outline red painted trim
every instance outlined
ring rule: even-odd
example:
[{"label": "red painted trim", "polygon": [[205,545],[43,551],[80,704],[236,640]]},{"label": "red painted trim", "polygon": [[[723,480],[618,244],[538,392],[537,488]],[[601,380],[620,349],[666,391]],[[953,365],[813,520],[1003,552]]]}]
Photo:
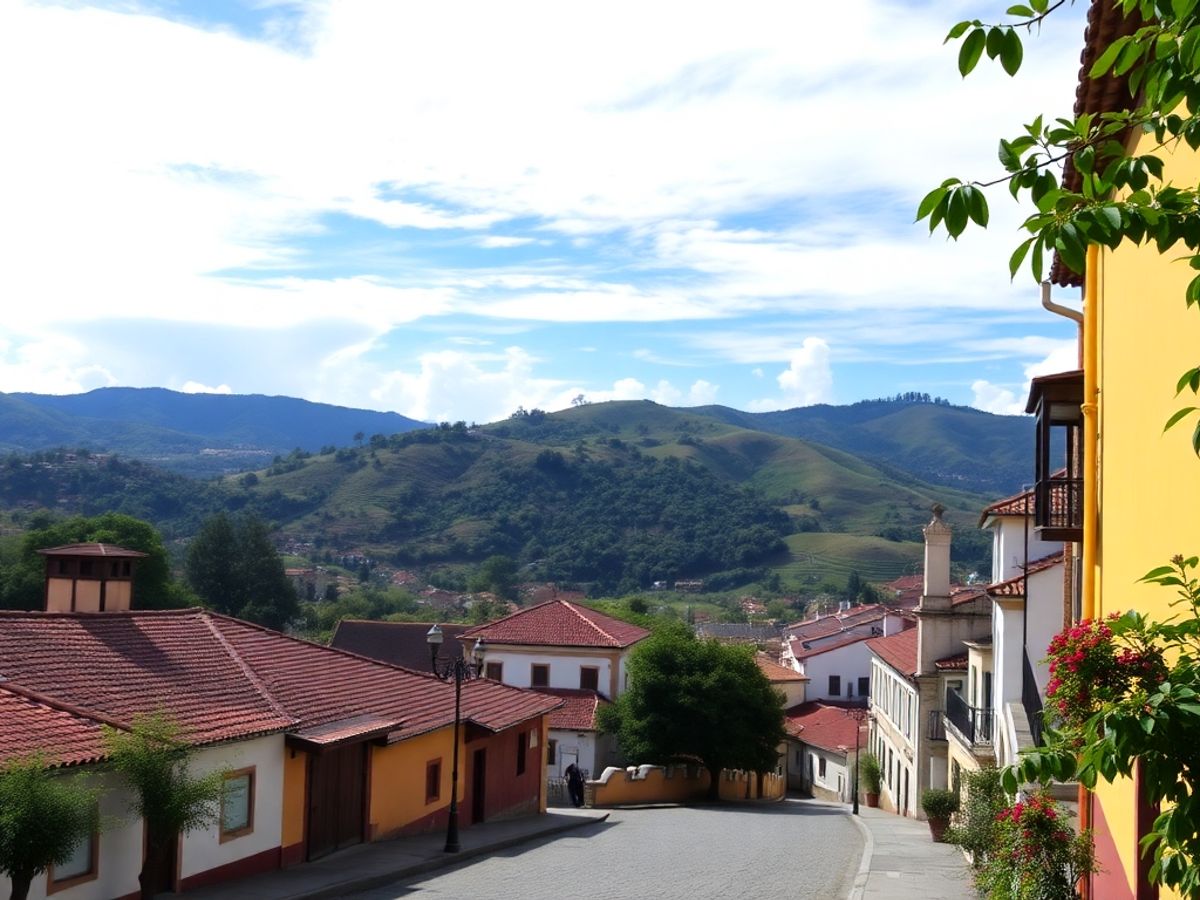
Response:
[{"label": "red painted trim", "polygon": [[287,868],[304,862],[305,856],[305,844],[302,839],[300,842],[281,848],[281,868]]},{"label": "red painted trim", "polygon": [[1150,881],[1149,871],[1153,864],[1153,852],[1143,854],[1140,844],[1140,839],[1150,832],[1161,810],[1159,804],[1149,802],[1140,760],[1134,771],[1134,779],[1136,794],[1137,809],[1136,813],[1137,819],[1135,852],[1137,856],[1137,869],[1136,896],[1137,900],[1159,900],[1159,886]]},{"label": "red painted trim", "polygon": [[228,880],[247,877],[280,868],[281,850],[278,846],[270,849],[187,877],[180,881],[179,890],[184,891],[210,885]]},{"label": "red painted trim", "polygon": [[1093,875],[1090,896],[1099,900],[1135,900],[1127,879],[1118,850],[1106,817],[1103,805],[1092,794],[1091,801],[1092,823],[1098,871]]}]

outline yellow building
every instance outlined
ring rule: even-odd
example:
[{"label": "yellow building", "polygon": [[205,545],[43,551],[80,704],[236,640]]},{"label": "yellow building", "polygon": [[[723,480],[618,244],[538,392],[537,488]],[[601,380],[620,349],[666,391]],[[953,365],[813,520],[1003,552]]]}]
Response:
[{"label": "yellow building", "polygon": [[[1028,410],[1038,415],[1038,526],[1041,537],[1069,541],[1080,574],[1067,592],[1076,618],[1098,618],[1134,608],[1155,618],[1170,616],[1171,591],[1137,582],[1148,570],[1167,563],[1173,555],[1200,553],[1200,526],[1195,511],[1200,503],[1200,462],[1193,451],[1186,425],[1163,434],[1163,424],[1183,403],[1174,396],[1177,377],[1197,362],[1200,319],[1184,305],[1185,287],[1195,272],[1153,248],[1124,244],[1115,251],[1090,247],[1086,274],[1079,276],[1057,264],[1052,279],[1061,286],[1084,287],[1081,371],[1035,380]],[[1081,797],[1081,820],[1094,828],[1101,871],[1091,882],[1089,896],[1098,900],[1136,900],[1160,896],[1145,876],[1150,862],[1139,858],[1138,839],[1153,822],[1154,811],[1140,801],[1137,782],[1125,779]],[[1118,7],[1109,0],[1094,0],[1090,8],[1075,114],[1121,109],[1129,103],[1127,89],[1119,78],[1088,79],[1087,74],[1103,49],[1128,28]],[[1200,158],[1185,146],[1165,156],[1165,181],[1189,185],[1200,183]],[[1056,429],[1067,432],[1066,479],[1052,477],[1063,461],[1051,459],[1047,439]],[[1128,139],[1133,154],[1154,152],[1154,137],[1137,132]],[[1053,489],[1065,493],[1050,504]]]}]

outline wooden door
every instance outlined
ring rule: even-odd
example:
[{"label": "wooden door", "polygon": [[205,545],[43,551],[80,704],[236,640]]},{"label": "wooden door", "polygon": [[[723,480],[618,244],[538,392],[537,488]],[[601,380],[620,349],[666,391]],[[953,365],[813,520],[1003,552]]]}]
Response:
[{"label": "wooden door", "polygon": [[365,817],[366,745],[354,744],[314,754],[311,759],[308,813],[307,860],[314,860],[337,850],[362,842]]},{"label": "wooden door", "polygon": [[471,820],[473,824],[484,821],[486,810],[486,749],[476,749],[473,754],[472,779]]}]

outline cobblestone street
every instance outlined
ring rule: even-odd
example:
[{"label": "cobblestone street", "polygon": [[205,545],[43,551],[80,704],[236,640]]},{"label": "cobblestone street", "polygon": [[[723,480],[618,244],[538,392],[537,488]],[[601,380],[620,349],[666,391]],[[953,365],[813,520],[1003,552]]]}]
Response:
[{"label": "cobblestone street", "polygon": [[709,898],[753,898],[757,900],[834,900],[847,897],[864,845],[858,829],[840,809],[790,799],[780,804],[629,810],[614,810],[607,822],[492,856],[428,877],[403,881],[355,896],[361,900],[404,898],[439,900],[563,900],[567,898],[604,898],[608,900],[705,900]]}]

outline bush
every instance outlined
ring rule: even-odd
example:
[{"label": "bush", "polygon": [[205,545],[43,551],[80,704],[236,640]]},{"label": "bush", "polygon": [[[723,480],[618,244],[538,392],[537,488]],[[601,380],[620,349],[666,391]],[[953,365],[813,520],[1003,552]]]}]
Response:
[{"label": "bush", "polygon": [[978,869],[975,880],[978,891],[991,900],[1073,900],[1077,899],[1076,884],[1080,878],[1096,870],[1091,832],[1074,833],[1060,807],[1044,791],[1039,791],[1000,812],[996,819],[994,842],[983,865]]},{"label": "bush", "polygon": [[1001,784],[1001,771],[993,767],[963,774],[963,795],[960,803],[956,824],[947,832],[946,841],[957,845],[971,854],[973,866],[978,870],[996,846],[998,830],[997,816],[1008,807],[1008,797]]},{"label": "bush", "polygon": [[958,810],[959,804],[958,796],[951,790],[939,788],[928,788],[922,793],[921,800],[922,809],[930,819],[946,820]]},{"label": "bush", "polygon": [[882,776],[882,769],[878,759],[873,753],[867,752],[861,755],[859,759],[859,776],[864,793],[879,795],[881,790]]}]

